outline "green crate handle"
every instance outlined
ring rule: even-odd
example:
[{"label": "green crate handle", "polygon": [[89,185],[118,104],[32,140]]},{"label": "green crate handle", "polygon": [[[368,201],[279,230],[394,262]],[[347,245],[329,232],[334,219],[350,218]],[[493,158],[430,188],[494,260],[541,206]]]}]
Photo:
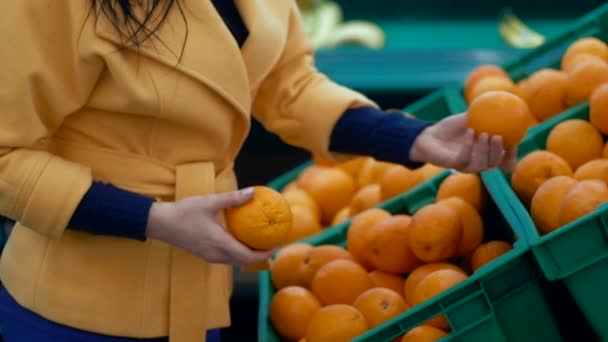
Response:
[{"label": "green crate handle", "polygon": [[[582,222],[588,222],[596,219],[599,222],[598,227],[604,233],[606,241],[608,238],[608,203],[606,203],[597,208],[594,213],[574,221],[559,229],[567,231],[570,226],[578,225]],[[560,278],[565,278],[601,261],[608,258],[608,250],[604,250],[594,256],[590,256],[578,265],[578,267],[573,267],[570,271],[566,272],[560,273]]]},{"label": "green crate handle", "polygon": [[[484,304],[484,306],[487,311],[486,315],[482,315],[475,321],[473,321],[459,329],[454,329],[454,331],[461,334],[465,332],[473,329],[487,321],[493,317],[495,313],[493,307],[492,303],[490,299],[487,294],[487,292],[479,282],[475,282],[479,287],[479,289],[471,294],[462,298],[461,300],[446,307],[443,308],[448,313],[452,307],[457,307],[467,302],[480,301]],[[456,324],[450,319],[451,315],[447,314],[446,318],[448,321],[450,326],[456,326]],[[441,300],[438,304],[443,307]]]}]

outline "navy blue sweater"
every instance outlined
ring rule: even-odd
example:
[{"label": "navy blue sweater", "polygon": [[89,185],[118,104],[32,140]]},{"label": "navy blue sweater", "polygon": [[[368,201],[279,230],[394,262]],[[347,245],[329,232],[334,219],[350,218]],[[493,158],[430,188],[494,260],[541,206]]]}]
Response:
[{"label": "navy blue sweater", "polygon": [[[401,164],[413,168],[420,167],[419,163],[412,162],[409,158],[409,152],[415,139],[431,123],[420,120],[408,118],[400,113],[387,113],[372,107],[365,107],[346,111],[338,121],[332,132],[329,149],[334,152],[346,153],[373,157],[379,160]],[[144,241],[146,237],[146,229],[149,211],[155,199],[115,187],[110,184],[94,182],[79,204],[69,224],[70,229],[82,230],[96,234],[118,236]],[[233,1],[219,0],[212,0],[213,3],[237,42],[242,46],[245,42],[249,33]]]}]

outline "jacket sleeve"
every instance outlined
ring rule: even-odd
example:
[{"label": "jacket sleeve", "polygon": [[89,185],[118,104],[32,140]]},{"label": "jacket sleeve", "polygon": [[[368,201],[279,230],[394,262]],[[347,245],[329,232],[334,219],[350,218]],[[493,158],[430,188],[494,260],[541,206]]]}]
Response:
[{"label": "jacket sleeve", "polygon": [[37,0],[33,1],[3,1],[0,7],[0,40],[3,46],[0,50],[0,155],[0,215],[10,218],[44,235],[55,238],[61,236],[75,209],[92,182],[91,172],[88,168],[68,161],[49,153],[43,148],[44,142],[58,128],[66,117],[84,105],[103,68],[103,62],[94,56],[86,57],[81,56],[78,39],[87,13],[87,1],[63,1]]},{"label": "jacket sleeve", "polygon": [[373,102],[361,94],[334,83],[321,73],[317,71],[314,65],[314,52],[313,48],[305,36],[301,26],[300,14],[296,4],[292,1],[293,5],[290,14],[287,40],[282,55],[269,75],[262,83],[254,100],[253,115],[270,131],[278,135],[285,142],[321,155],[333,161],[349,159],[350,155],[341,153],[333,153],[329,150],[331,134],[333,127],[346,110],[366,106],[378,107]]}]

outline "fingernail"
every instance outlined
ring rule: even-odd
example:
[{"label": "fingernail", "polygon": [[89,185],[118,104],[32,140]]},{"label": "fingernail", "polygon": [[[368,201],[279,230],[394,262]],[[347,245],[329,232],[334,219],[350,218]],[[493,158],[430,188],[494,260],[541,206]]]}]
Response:
[{"label": "fingernail", "polygon": [[253,196],[255,189],[254,187],[249,187],[241,190],[241,194],[247,197]]}]

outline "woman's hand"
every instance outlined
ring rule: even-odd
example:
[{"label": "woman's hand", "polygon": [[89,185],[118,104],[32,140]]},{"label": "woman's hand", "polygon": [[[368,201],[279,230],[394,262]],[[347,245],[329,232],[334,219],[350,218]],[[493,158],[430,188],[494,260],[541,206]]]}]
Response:
[{"label": "woman's hand", "polygon": [[463,172],[475,173],[499,167],[509,174],[515,168],[516,162],[517,148],[508,151],[504,151],[502,137],[496,136],[489,137],[487,133],[482,133],[476,140],[474,131],[467,126],[466,113],[448,117],[425,129],[416,139],[410,153],[410,160],[430,163],[442,167],[454,169]]},{"label": "woman's hand", "polygon": [[220,212],[224,209],[243,204],[250,200],[253,195],[253,189],[249,188],[244,190],[226,193],[191,197],[175,202],[160,202],[154,203],[150,211],[147,233],[148,237],[163,241],[169,244],[183,249],[211,263],[220,263],[238,266],[250,265],[269,259],[274,251],[254,251],[244,245],[233,237],[222,225],[219,219]]}]

